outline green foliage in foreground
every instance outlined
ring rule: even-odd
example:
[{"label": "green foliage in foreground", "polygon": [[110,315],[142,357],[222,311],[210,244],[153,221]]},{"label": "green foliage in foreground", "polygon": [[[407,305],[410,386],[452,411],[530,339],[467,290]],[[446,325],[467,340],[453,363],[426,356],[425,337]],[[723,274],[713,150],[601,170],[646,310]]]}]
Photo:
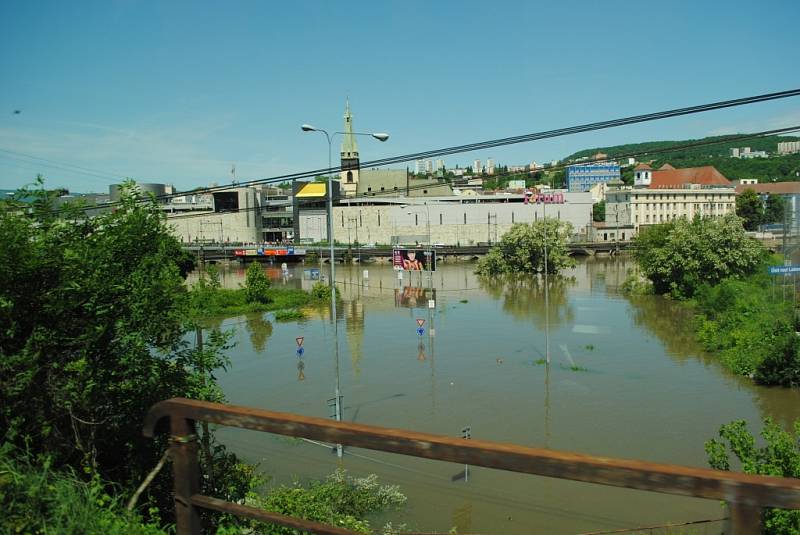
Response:
[{"label": "green foliage in foreground", "polygon": [[285,309],[283,310],[279,310],[275,312],[275,320],[281,322],[285,322],[301,320],[306,318],[306,314],[302,310],[294,309]]},{"label": "green foliage in foreground", "polygon": [[766,258],[766,252],[761,244],[745,235],[741,219],[732,214],[719,218],[695,218],[690,221],[684,218],[645,228],[635,239],[635,257],[644,275],[652,281],[655,293],[668,294],[678,298],[691,298],[703,284],[713,285],[728,277],[743,277],[756,272]]},{"label": "green foliage in foreground", "polygon": [[[719,433],[722,440],[712,439],[704,444],[711,468],[722,470],[731,470],[731,454],[737,458],[743,472],[750,474],[800,478],[800,419],[794,422],[794,437],[767,418],[761,433],[767,445],[756,448],[755,439],[748,430],[744,421],[735,421],[722,426]],[[766,509],[762,517],[762,532],[768,534],[800,534],[800,510]]]},{"label": "green foliage in foreground", "polygon": [[[404,504],[406,499],[397,486],[379,484],[375,474],[362,478],[352,478],[343,470],[338,470],[323,481],[315,481],[304,487],[298,483],[282,486],[272,490],[265,496],[250,494],[246,504],[282,514],[324,523],[362,533],[371,533],[370,524],[365,518],[371,514],[398,507]],[[290,535],[297,532],[291,529],[254,522],[249,522],[247,527],[257,534]]]},{"label": "green foliage in foreground", "polygon": [[737,374],[752,375],[757,382],[770,385],[800,386],[800,338],[794,333],[798,329],[792,311],[791,303],[777,298],[769,291],[770,283],[769,276],[762,273],[743,280],[727,279],[715,286],[703,286],[695,296],[698,314],[696,321],[698,338],[707,350],[717,353],[723,364]]},{"label": "green foliage in foreground", "polygon": [[547,245],[547,272],[554,275],[565,268],[575,266],[575,261],[569,257],[567,244],[572,233],[572,224],[551,218],[545,218],[530,224],[522,223],[514,225],[502,238],[499,244],[493,247],[477,264],[476,273],[483,275],[494,275],[506,273],[515,274],[534,273],[544,270],[544,246]]},{"label": "green foliage in foreground", "polygon": [[138,514],[128,512],[118,498],[108,492],[108,485],[96,478],[84,482],[69,472],[60,473],[52,471],[48,462],[38,465],[10,457],[8,447],[0,449],[0,509],[2,513],[0,520],[0,529],[5,533],[24,533],[37,534],[54,533],[66,535],[100,535],[115,534],[138,535],[161,535],[166,533],[156,523],[145,523]]}]

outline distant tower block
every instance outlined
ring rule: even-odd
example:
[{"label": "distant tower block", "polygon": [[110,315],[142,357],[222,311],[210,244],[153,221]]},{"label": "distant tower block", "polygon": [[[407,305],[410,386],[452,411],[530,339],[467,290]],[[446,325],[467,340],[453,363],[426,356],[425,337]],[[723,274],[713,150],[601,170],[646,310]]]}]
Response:
[{"label": "distant tower block", "polygon": [[346,104],[346,108],[344,118],[344,132],[341,150],[341,163],[340,184],[341,189],[346,197],[355,197],[358,184],[360,167],[359,154],[356,139],[353,133],[352,116],[348,100]]}]

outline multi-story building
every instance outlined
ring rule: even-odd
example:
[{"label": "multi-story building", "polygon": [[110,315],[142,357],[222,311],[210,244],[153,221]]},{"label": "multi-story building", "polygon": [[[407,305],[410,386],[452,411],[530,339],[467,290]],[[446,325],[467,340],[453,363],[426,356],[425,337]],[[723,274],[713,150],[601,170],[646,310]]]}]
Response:
[{"label": "multi-story building", "polygon": [[482,173],[481,161],[480,159],[476,159],[473,163],[473,174],[477,175]]},{"label": "multi-story building", "polygon": [[414,173],[417,175],[421,174],[425,172],[425,162],[423,159],[419,159],[415,161]]},{"label": "multi-story building", "polygon": [[486,164],[486,171],[488,175],[494,175],[495,171],[495,163],[493,159],[492,158],[488,158]]},{"label": "multi-story building", "polygon": [[433,172],[433,165],[431,160],[425,160],[425,170],[426,174],[432,174]]},{"label": "multi-story building", "polygon": [[443,170],[444,170],[444,163],[442,159],[437,159],[436,162],[436,171]]},{"label": "multi-story building", "polygon": [[768,154],[764,151],[752,151],[750,147],[743,147],[741,148],[730,148],[731,158],[747,159],[758,158],[767,158]]},{"label": "multi-story building", "polygon": [[731,182],[712,166],[682,169],[666,168],[655,170],[644,164],[640,164],[635,171],[635,188],[623,188],[613,189],[606,192],[606,229],[612,226],[629,227],[636,233],[643,226],[668,222],[681,217],[692,218],[696,216],[705,217],[718,217],[735,212],[735,190]]},{"label": "multi-story building", "polygon": [[567,168],[566,178],[567,178],[567,189],[572,192],[579,192],[588,191],[595,185],[599,183],[607,183],[613,180],[620,178],[620,166],[615,162],[603,163],[572,165]]},{"label": "multi-story building", "polygon": [[796,153],[800,152],[800,141],[789,141],[787,142],[779,142],[778,144],[777,151],[779,155],[784,155]]},{"label": "multi-story building", "polygon": [[769,195],[778,195],[784,199],[787,211],[786,216],[786,221],[789,227],[796,233],[800,228],[800,182],[796,182],[754,183],[747,183],[743,180],[736,187],[736,194],[738,195],[749,189],[754,191],[765,201]]}]

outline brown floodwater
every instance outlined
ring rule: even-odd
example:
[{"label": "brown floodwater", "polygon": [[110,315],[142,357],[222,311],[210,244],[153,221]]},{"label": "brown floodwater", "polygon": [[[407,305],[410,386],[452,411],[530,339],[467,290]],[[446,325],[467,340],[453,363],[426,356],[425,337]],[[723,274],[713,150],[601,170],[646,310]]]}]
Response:
[{"label": "brown floodwater", "polygon": [[[550,278],[549,310],[545,312],[543,282],[535,278],[520,281],[482,280],[473,274],[474,264],[441,264],[434,274],[406,274],[401,282],[389,265],[337,266],[336,279],[343,300],[338,308],[339,372],[344,420],[455,436],[468,425],[474,438],[604,456],[707,467],[704,442],[716,436],[720,425],[741,418],[758,430],[763,417],[771,417],[787,428],[800,416],[800,391],[756,386],[748,379],[730,374],[693,342],[690,312],[681,305],[656,296],[626,297],[619,290],[633,264],[624,259],[584,259],[563,278]],[[373,519],[376,527],[389,520],[419,531],[494,533],[578,533],[722,518],[725,514],[717,501],[683,498],[472,467],[465,482],[463,466],[347,447],[341,460],[326,446],[242,430],[220,429],[221,442],[280,482],[323,477],[341,465],[354,475],[378,474],[383,482],[397,484],[409,499],[404,509]],[[235,330],[230,369],[217,375],[230,403],[329,418],[335,385],[334,333],[328,310],[312,311],[306,320],[281,323],[270,313],[214,319],[208,324]],[[287,275],[277,266],[264,266],[276,285],[311,288],[309,266],[290,266]],[[221,272],[224,286],[235,287],[243,281],[244,268],[232,267]],[[688,533],[720,533],[721,523],[694,526]],[[295,337],[304,336],[304,356],[297,359]],[[544,366],[546,330],[548,334],[552,365]],[[423,336],[417,333],[417,319],[425,319]],[[435,309],[428,309],[428,298],[435,299]]]}]

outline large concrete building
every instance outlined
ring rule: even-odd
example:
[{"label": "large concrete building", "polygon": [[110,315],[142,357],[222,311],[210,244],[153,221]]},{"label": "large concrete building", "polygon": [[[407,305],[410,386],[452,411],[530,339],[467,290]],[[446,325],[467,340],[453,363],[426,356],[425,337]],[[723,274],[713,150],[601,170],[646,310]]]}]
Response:
[{"label": "large concrete building", "polygon": [[631,188],[623,188],[611,189],[606,192],[606,210],[605,227],[619,229],[628,228],[628,239],[643,226],[664,223],[683,217],[691,219],[696,216],[705,217],[718,217],[735,212],[735,191],[731,182],[712,166],[678,169],[667,166],[656,171],[642,163],[635,170],[635,186]]},{"label": "large concrete building", "polygon": [[[591,220],[592,202],[590,193],[563,193],[559,196],[555,194],[549,204],[525,203],[521,194],[432,197],[428,198],[356,198],[334,208],[334,235],[339,243],[384,244],[421,244],[472,245],[482,243],[496,243],[515,223],[530,223],[546,216],[572,223],[574,235],[585,237]],[[310,231],[321,226],[320,220],[325,214],[301,214],[301,236],[304,228]]]}]

